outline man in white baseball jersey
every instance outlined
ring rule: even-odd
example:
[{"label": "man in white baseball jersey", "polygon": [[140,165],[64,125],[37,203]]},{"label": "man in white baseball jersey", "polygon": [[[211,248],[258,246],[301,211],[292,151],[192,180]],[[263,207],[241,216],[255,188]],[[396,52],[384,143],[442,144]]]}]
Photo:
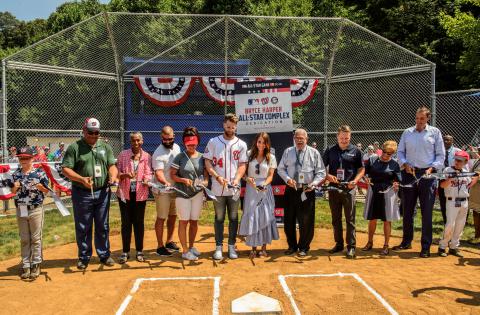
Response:
[{"label": "man in white baseball jersey", "polygon": [[[171,191],[154,192],[154,196],[156,204],[157,218],[155,224],[155,228],[158,246],[156,253],[161,256],[172,256],[171,252],[179,250],[178,246],[173,242],[173,235],[175,227],[176,215],[175,201],[176,197],[175,192]],[[155,151],[152,157],[152,166],[155,176],[155,183],[167,186],[171,186],[174,184],[170,177],[170,170],[171,164],[176,155],[180,153],[180,147],[174,141],[175,137],[173,128],[169,126],[164,126],[161,133],[162,142]],[[165,246],[163,240],[164,220],[167,220],[167,241]]]},{"label": "man in white baseball jersey", "polygon": [[[472,187],[477,181],[479,177],[455,177],[440,181],[440,186],[444,189],[446,200],[446,214],[447,220],[445,225],[443,238],[440,242],[438,252],[439,256],[443,257],[447,257],[446,249],[449,245],[449,254],[459,257],[463,257],[458,248],[460,240],[466,220],[468,209],[468,200],[470,187]],[[464,151],[457,151],[454,156],[454,166],[445,168],[444,173],[456,173],[460,174],[469,170],[465,167],[469,159],[468,153]]]},{"label": "man in white baseball jersey", "polygon": [[[225,115],[223,126],[225,132],[217,137],[210,139],[205,150],[204,156],[206,169],[212,177],[212,190],[218,201],[214,201],[215,215],[215,233],[216,249],[213,256],[215,260],[223,260],[222,251],[225,213],[228,208],[229,224],[229,228],[228,251],[230,260],[238,258],[235,248],[236,238],[238,227],[239,189],[240,181],[246,170],[247,154],[247,147],[246,143],[235,136],[238,119],[233,113]],[[231,186],[238,186],[238,188],[231,188]]]}]

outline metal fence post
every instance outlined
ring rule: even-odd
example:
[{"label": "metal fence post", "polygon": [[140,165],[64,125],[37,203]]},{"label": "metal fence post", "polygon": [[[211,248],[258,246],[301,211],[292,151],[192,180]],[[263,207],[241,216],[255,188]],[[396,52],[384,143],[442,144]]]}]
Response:
[{"label": "metal fence post", "polygon": [[7,144],[7,94],[6,73],[6,61],[2,59],[2,136],[3,156],[5,159],[8,155]]},{"label": "metal fence post", "polygon": [[224,62],[224,81],[225,87],[224,92],[225,90],[224,110],[225,115],[226,115],[228,110],[227,108],[228,104],[227,105],[228,90],[227,86],[228,74],[228,35],[229,37],[228,30],[228,21],[229,17],[225,15],[225,30],[224,45],[225,49]]},{"label": "metal fence post", "polygon": [[431,122],[432,126],[436,126],[437,115],[436,104],[436,86],[435,79],[436,67],[434,63],[431,68],[431,106],[432,118]]}]

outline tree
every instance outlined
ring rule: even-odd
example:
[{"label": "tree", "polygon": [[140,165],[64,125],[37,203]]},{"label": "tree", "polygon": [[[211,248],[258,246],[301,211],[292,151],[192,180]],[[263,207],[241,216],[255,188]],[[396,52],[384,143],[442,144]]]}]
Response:
[{"label": "tree", "polygon": [[[456,2],[454,14],[452,15],[444,11],[440,15],[440,22],[442,26],[446,31],[448,36],[454,39],[462,42],[464,49],[461,53],[457,67],[459,71],[457,77],[463,87],[475,88],[479,86],[480,70],[480,20],[478,14],[480,11],[480,0],[458,0]],[[478,12],[476,16],[471,12]]]}]

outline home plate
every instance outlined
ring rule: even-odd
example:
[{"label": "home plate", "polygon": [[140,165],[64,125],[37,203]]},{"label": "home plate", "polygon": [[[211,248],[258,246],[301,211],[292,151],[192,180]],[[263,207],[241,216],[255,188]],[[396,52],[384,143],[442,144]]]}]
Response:
[{"label": "home plate", "polygon": [[251,292],[239,298],[232,301],[232,313],[235,314],[282,314],[281,306],[278,300],[259,294],[255,292]]}]

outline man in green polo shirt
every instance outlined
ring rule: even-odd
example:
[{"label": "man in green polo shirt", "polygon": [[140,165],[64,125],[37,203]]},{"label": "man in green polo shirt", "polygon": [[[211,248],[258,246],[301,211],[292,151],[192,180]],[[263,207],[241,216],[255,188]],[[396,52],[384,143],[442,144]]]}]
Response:
[{"label": "man in green polo shirt", "polygon": [[102,264],[112,266],[114,262],[110,255],[109,232],[109,217],[110,195],[109,185],[118,182],[117,176],[118,174],[111,146],[99,139],[100,129],[100,122],[94,118],[88,118],[83,127],[83,137],[68,147],[62,162],[63,172],[72,182],[72,200],[79,260],[76,267],[81,270],[86,269],[92,255],[92,226],[95,225],[95,235],[94,239],[96,251]]}]

